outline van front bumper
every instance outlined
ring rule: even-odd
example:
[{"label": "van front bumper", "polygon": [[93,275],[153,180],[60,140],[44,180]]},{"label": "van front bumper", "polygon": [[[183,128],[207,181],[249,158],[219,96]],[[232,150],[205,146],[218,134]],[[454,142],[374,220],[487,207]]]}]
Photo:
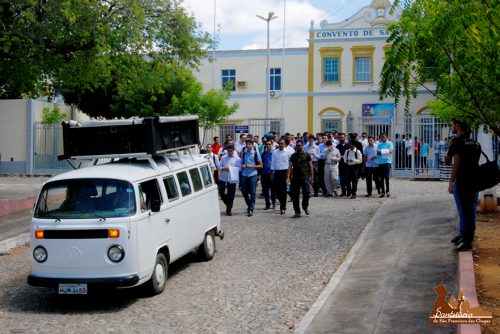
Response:
[{"label": "van front bumper", "polygon": [[50,278],[30,275],[26,278],[29,285],[39,287],[46,287],[57,288],[59,284],[86,284],[99,286],[120,287],[128,287],[136,285],[139,281],[138,275],[132,275],[119,277],[103,278]]}]

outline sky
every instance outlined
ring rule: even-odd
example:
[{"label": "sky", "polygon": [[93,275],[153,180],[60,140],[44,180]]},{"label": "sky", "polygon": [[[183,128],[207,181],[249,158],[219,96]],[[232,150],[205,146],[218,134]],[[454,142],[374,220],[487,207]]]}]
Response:
[{"label": "sky", "polygon": [[[369,6],[372,0],[183,0],[184,5],[189,13],[193,14],[197,22],[201,24],[201,29],[213,35],[214,29],[214,3],[216,8],[215,18],[216,28],[216,33],[219,37],[218,50],[266,49],[267,39],[266,33],[267,23],[255,15],[267,17],[269,12],[274,12],[277,19],[270,21],[270,48],[283,48],[283,25],[285,17],[285,47],[307,47],[307,39],[311,20],[313,20],[315,28],[319,28],[319,23],[324,20],[333,23],[345,20],[365,6]],[[286,7],[286,15],[284,15],[284,3]]]}]

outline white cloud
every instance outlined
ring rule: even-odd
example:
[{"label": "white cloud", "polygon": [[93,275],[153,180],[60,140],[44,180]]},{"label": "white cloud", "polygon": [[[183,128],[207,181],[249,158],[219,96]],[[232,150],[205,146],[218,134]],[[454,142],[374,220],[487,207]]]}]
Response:
[{"label": "white cloud", "polygon": [[[270,22],[270,48],[282,48],[283,22],[283,0],[216,0],[216,23],[220,28],[220,49],[233,49],[266,48],[266,22],[256,17],[257,14],[266,17],[268,12],[274,12],[278,18]],[[317,0],[286,0],[286,47],[298,47],[307,46],[308,31],[312,19],[315,23],[315,27],[319,26],[320,21],[326,20],[334,22],[346,18],[345,11],[351,14],[367,4],[368,0],[335,0],[331,1]],[[214,15],[214,0],[184,0],[185,7],[194,14],[195,18],[202,26],[203,30],[213,33]],[[342,18],[337,17],[342,14]]]}]

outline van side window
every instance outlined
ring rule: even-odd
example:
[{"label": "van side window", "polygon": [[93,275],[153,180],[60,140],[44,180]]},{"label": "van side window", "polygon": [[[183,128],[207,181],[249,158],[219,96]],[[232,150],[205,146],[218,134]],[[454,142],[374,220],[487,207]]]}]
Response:
[{"label": "van side window", "polygon": [[198,168],[192,168],[194,169],[190,169],[189,171],[195,192],[199,191],[203,189],[202,181],[199,173]]},{"label": "van side window", "polygon": [[175,180],[173,176],[169,176],[163,179],[163,180],[167,193],[168,199],[169,201],[173,201],[179,198],[179,194]]},{"label": "van side window", "polygon": [[181,189],[181,193],[183,197],[188,195],[192,192],[187,173],[185,172],[179,172],[181,173],[177,173],[177,178]]},{"label": "van side window", "polygon": [[200,167],[200,169],[204,186],[207,187],[211,185],[212,185],[212,175],[208,165],[203,165],[205,166]]},{"label": "van side window", "polygon": [[162,200],[157,181],[156,179],[152,179],[139,184],[139,195],[141,206],[141,211],[143,212],[148,210],[151,208],[151,204],[153,200],[160,200],[162,203]]}]

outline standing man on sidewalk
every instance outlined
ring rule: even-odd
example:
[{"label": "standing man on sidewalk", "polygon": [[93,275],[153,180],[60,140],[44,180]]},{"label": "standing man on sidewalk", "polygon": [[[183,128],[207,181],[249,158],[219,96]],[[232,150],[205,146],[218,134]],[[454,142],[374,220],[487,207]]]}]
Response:
[{"label": "standing man on sidewalk", "polygon": [[236,187],[239,181],[239,170],[241,167],[241,160],[236,153],[233,145],[226,146],[227,154],[222,157],[219,164],[219,174],[220,178],[219,185],[219,194],[222,200],[226,206],[226,213],[228,216],[232,216],[232,209],[235,195]]},{"label": "standing man on sidewalk", "polygon": [[300,197],[300,191],[302,188],[302,194],[303,198],[302,203],[302,208],[306,215],[310,215],[308,210],[310,191],[310,184],[314,177],[314,172],[311,156],[303,151],[303,142],[296,142],[296,151],[290,158],[290,165],[288,171],[288,179],[291,180],[291,193],[293,200],[293,205],[295,213],[293,218],[297,218],[301,217],[301,212],[299,203]]},{"label": "standing man on sidewalk", "polygon": [[478,200],[478,193],[471,189],[472,178],[470,177],[475,171],[478,166],[481,153],[481,148],[480,144],[470,138],[470,131],[468,125],[453,118],[451,124],[451,129],[457,136],[449,148],[446,159],[450,162],[453,157],[453,164],[452,171],[449,183],[449,193],[454,195],[459,218],[459,234],[450,241],[456,245],[455,251],[467,251],[472,249],[472,244],[474,237],[476,222],[476,211]]},{"label": "standing man on sidewalk", "polygon": [[272,154],[271,171],[272,175],[274,192],[276,196],[280,203],[280,214],[284,215],[286,210],[287,196],[287,183],[289,164],[290,159],[291,155],[286,149],[285,139],[282,138],[278,141],[279,149],[275,149]]},{"label": "standing man on sidewalk", "polygon": [[338,196],[337,190],[338,170],[338,164],[340,160],[341,156],[339,151],[333,144],[331,140],[327,140],[325,144],[326,148],[323,154],[324,168],[324,180],[325,186],[327,190],[323,195],[325,197],[332,197],[333,195]]},{"label": "standing man on sidewalk", "polygon": [[242,151],[242,178],[241,182],[242,186],[242,193],[246,203],[247,207],[247,211],[248,217],[252,217],[255,206],[256,194],[256,190],[258,175],[257,169],[262,168],[262,159],[258,151],[254,146],[253,140],[247,139],[246,143],[246,147]]}]

